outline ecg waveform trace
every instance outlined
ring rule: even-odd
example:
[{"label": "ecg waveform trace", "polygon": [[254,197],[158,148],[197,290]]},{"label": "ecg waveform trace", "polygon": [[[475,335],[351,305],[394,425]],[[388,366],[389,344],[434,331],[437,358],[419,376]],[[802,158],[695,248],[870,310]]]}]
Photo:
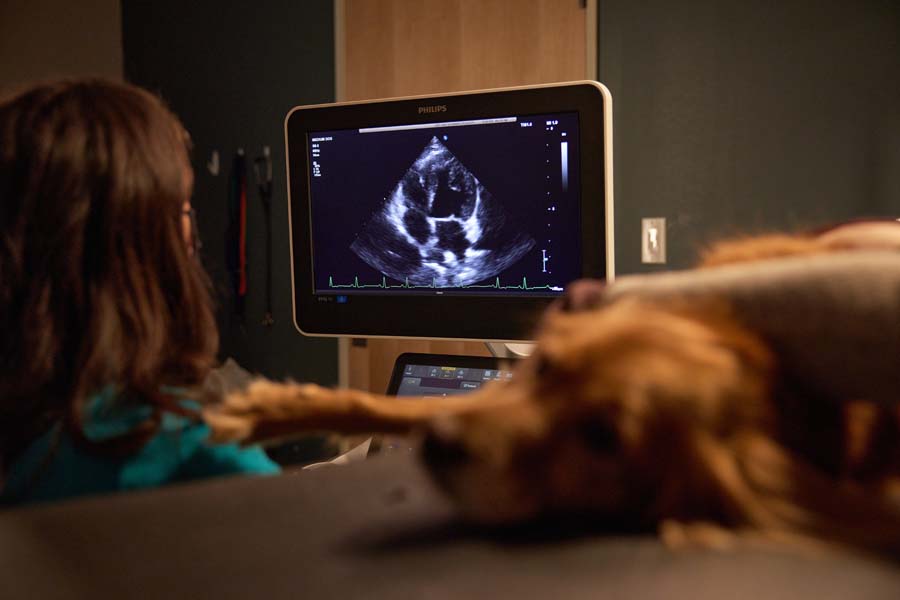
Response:
[{"label": "ecg waveform trace", "polygon": [[360,284],[356,275],[352,283],[340,284],[334,283],[333,277],[329,275],[329,288],[338,289],[487,289],[533,291],[538,290],[563,291],[563,287],[550,285],[534,286],[529,286],[526,277],[522,277],[522,283],[517,285],[501,285],[499,276],[493,284],[446,286],[437,285],[434,279],[430,285],[415,285],[409,284],[408,277],[403,283],[396,285],[388,284],[384,276],[381,283],[371,284]]}]

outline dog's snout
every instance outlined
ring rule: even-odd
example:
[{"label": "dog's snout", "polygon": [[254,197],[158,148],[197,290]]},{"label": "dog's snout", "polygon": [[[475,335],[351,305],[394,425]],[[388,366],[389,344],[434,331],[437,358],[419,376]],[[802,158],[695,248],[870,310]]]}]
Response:
[{"label": "dog's snout", "polygon": [[423,443],[423,455],[426,462],[433,467],[449,467],[465,462],[469,457],[469,453],[459,434],[460,424],[457,419],[450,417],[444,417],[433,422],[427,433]]}]

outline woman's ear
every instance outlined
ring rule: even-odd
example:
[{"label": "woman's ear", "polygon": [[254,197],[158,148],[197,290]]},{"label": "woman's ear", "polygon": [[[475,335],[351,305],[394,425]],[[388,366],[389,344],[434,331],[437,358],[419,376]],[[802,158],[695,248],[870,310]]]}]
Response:
[{"label": "woman's ear", "polygon": [[195,249],[195,237],[196,233],[194,230],[194,212],[191,204],[189,200],[185,200],[182,205],[181,212],[181,221],[180,219],[182,237],[189,254],[193,257]]}]

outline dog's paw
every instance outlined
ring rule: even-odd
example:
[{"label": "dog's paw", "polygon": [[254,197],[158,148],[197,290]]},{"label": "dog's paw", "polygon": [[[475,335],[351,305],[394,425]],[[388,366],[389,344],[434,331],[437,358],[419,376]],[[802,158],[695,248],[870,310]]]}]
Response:
[{"label": "dog's paw", "polygon": [[246,389],[229,394],[221,403],[209,407],[203,411],[204,419],[211,429],[210,439],[215,442],[248,442],[260,437],[261,432],[272,425],[289,421],[300,422],[309,413],[311,401],[328,390],[314,384],[276,383],[262,378],[251,383]]},{"label": "dog's paw", "polygon": [[664,544],[673,549],[681,550],[690,548],[699,549],[708,549],[720,551],[727,551],[732,550],[737,546],[739,538],[735,532],[710,522],[694,522],[688,523],[667,519],[660,524],[659,535]]},{"label": "dog's paw", "polygon": [[322,395],[325,389],[313,384],[279,383],[261,379],[253,382],[244,390],[230,394],[218,408],[223,413],[233,415],[277,416],[286,412],[293,413],[303,410],[310,400]]},{"label": "dog's paw", "polygon": [[208,409],[203,411],[203,418],[210,430],[209,440],[214,443],[245,442],[250,439],[255,428],[254,420],[243,417],[239,417],[221,413],[216,410]]}]

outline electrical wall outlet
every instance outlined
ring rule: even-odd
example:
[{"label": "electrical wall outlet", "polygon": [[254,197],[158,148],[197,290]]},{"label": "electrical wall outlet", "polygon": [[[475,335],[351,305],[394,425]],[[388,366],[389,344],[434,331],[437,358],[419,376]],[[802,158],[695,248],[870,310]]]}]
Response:
[{"label": "electrical wall outlet", "polygon": [[666,218],[642,218],[642,224],[641,249],[642,263],[657,264],[662,264],[666,263]]}]

